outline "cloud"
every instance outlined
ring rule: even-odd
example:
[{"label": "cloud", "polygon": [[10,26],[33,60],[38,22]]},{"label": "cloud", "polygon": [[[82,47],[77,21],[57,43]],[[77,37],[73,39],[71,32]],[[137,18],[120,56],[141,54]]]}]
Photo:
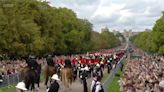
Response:
[{"label": "cloud", "polygon": [[93,24],[94,30],[99,31],[100,31],[101,28],[106,26],[112,29],[124,30],[126,27],[126,29],[143,30],[146,28],[152,28],[155,22],[161,15],[161,11],[163,11],[164,9],[164,0],[47,0],[49,1],[51,5],[58,7],[66,7],[71,9],[76,12],[77,16],[80,18],[85,18],[87,19]]}]

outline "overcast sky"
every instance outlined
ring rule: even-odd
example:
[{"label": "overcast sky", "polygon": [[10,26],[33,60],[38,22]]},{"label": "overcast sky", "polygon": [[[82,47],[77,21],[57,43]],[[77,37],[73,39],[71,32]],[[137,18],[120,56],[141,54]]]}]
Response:
[{"label": "overcast sky", "polygon": [[114,29],[118,30],[129,29],[140,31],[145,30],[143,29],[147,28],[151,29],[153,26],[156,20],[162,15],[160,11],[164,11],[164,0],[46,0],[49,1],[52,6],[59,7],[66,7],[73,10],[77,15],[80,18],[84,18],[89,20],[93,25],[93,29],[100,32],[100,29],[106,26],[110,29]]}]

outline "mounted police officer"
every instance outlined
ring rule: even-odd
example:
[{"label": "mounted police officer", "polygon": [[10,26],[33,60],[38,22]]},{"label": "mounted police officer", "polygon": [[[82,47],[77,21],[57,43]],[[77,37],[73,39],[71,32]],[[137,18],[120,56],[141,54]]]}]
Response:
[{"label": "mounted police officer", "polygon": [[31,55],[30,55],[28,59],[26,61],[27,64],[30,69],[35,70],[36,70],[39,65],[38,64],[36,60],[36,57]]},{"label": "mounted police officer", "polygon": [[48,55],[46,59],[48,67],[49,66],[54,66],[53,58],[52,55]]},{"label": "mounted police officer", "polygon": [[[38,64],[35,56],[30,55],[26,61],[27,64],[29,69],[30,70],[26,71],[27,75],[27,77],[25,77],[26,82],[25,83],[26,83],[27,87],[28,90],[30,86],[29,85],[33,83],[37,83],[39,88],[39,77],[40,77],[39,73],[39,69],[37,68],[39,68],[39,64]],[[33,84],[31,87],[32,88],[34,88]],[[26,81],[31,81],[29,82]]]},{"label": "mounted police officer", "polygon": [[55,62],[54,61],[52,55],[48,55],[46,59],[47,63],[48,66],[55,67],[56,72],[59,73],[60,71],[60,67],[61,69],[60,65]]},{"label": "mounted police officer", "polygon": [[65,62],[65,66],[63,67],[68,68],[72,68],[72,65],[70,60],[68,59],[66,59]]}]

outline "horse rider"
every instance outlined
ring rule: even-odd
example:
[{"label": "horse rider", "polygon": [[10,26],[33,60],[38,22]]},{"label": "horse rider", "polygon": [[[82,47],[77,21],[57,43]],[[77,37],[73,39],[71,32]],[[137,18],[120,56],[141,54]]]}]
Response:
[{"label": "horse rider", "polygon": [[54,63],[53,60],[52,55],[48,55],[46,59],[48,67],[49,66],[50,66],[54,67]]},{"label": "horse rider", "polygon": [[[28,59],[26,61],[27,65],[29,69],[29,71],[25,72],[28,74],[26,75],[30,75],[27,77],[32,77],[35,79],[30,79],[30,81],[38,84],[38,89],[39,87],[40,77],[41,67],[38,63],[35,56],[30,55]],[[29,89],[29,85],[27,85],[27,81],[25,82],[27,89]],[[32,71],[31,72],[31,70],[32,70]],[[33,75],[33,73],[34,73],[34,74]],[[27,88],[27,86],[28,86],[28,87]],[[33,89],[33,86],[32,87]]]},{"label": "horse rider", "polygon": [[64,63],[65,63],[64,67],[67,68],[72,68],[72,65],[70,60],[68,59],[66,59]]},{"label": "horse rider", "polygon": [[28,60],[26,60],[26,62],[29,68],[33,70],[36,70],[38,67],[39,66],[36,60],[36,57],[34,56],[29,56]]},{"label": "horse rider", "polygon": [[55,62],[54,61],[52,55],[48,55],[46,59],[47,63],[48,66],[55,67],[56,72],[59,73],[61,67],[59,63]]}]

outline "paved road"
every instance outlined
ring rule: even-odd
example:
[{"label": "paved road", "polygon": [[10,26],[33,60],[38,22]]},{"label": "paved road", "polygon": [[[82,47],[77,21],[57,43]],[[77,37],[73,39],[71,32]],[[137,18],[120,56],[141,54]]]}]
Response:
[{"label": "paved road", "polygon": [[[76,81],[72,83],[71,88],[71,90],[67,89],[69,90],[64,91],[64,87],[62,83],[61,82],[60,80],[59,83],[60,87],[59,92],[83,92],[83,86],[78,78],[77,80],[76,80]],[[118,69],[119,66],[116,67],[118,68],[113,69],[109,75],[108,76],[106,81],[103,81],[106,83],[103,83],[103,87],[106,89],[107,89],[110,83],[114,76],[114,75]],[[42,83],[40,83],[40,87],[38,91],[39,92],[46,92],[46,86]],[[87,78],[87,82],[88,92],[91,92],[89,91],[92,79],[92,78],[88,79]],[[105,68],[104,75],[105,73],[106,71],[107,73],[107,71]]]},{"label": "paved road", "polygon": [[[76,81],[72,83],[71,88],[73,90],[69,90],[69,89],[66,91],[65,92],[83,92],[83,86],[80,82],[79,79],[77,80]],[[37,91],[40,92],[46,92],[46,88],[43,84],[42,82],[41,85],[41,86],[39,90]],[[60,87],[59,92],[64,92],[64,86],[63,86],[61,82],[59,82]],[[87,79],[88,89],[90,89],[91,81],[91,79]]]}]

